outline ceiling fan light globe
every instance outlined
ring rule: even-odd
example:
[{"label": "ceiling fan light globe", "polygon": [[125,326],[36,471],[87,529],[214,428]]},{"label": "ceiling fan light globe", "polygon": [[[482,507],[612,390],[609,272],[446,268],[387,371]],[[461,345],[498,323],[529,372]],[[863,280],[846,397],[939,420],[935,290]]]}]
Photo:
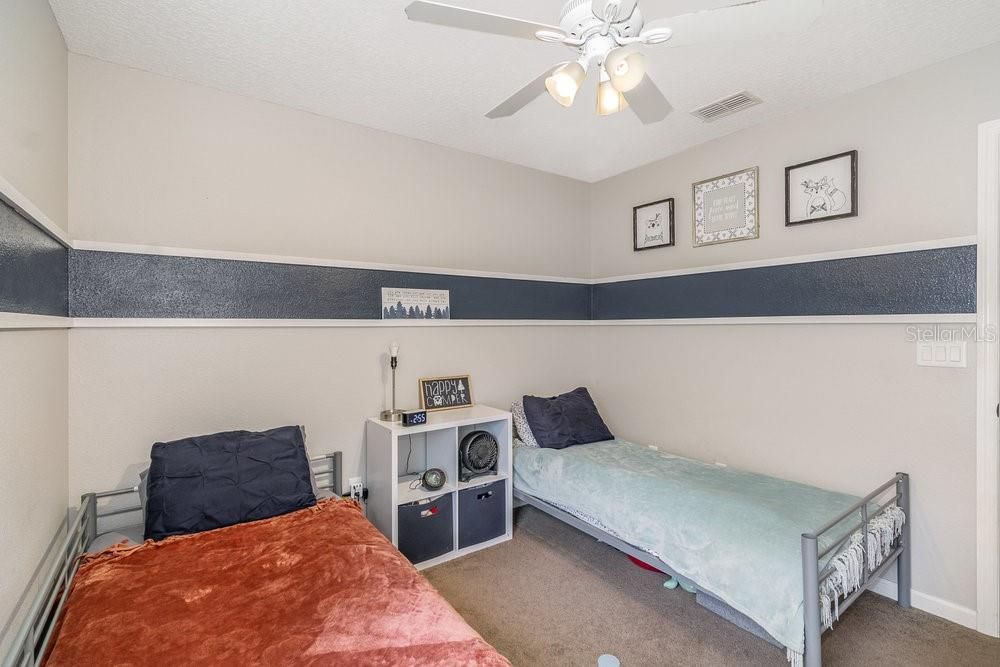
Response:
[{"label": "ceiling fan light globe", "polygon": [[605,80],[600,83],[598,88],[597,103],[597,113],[602,116],[609,116],[629,108],[623,94],[614,88],[609,80]]},{"label": "ceiling fan light globe", "polygon": [[564,76],[554,78],[556,94],[562,97],[570,98],[576,94],[577,88],[574,81]]},{"label": "ceiling fan light globe", "polygon": [[546,88],[551,96],[560,104],[565,107],[569,107],[573,104],[575,97],[586,77],[586,70],[578,63],[569,63],[555,71],[545,82]]},{"label": "ceiling fan light globe", "polygon": [[626,93],[637,87],[642,81],[646,74],[645,57],[641,53],[629,51],[623,48],[619,48],[610,51],[605,60],[605,67],[609,75],[611,84],[619,93]]}]

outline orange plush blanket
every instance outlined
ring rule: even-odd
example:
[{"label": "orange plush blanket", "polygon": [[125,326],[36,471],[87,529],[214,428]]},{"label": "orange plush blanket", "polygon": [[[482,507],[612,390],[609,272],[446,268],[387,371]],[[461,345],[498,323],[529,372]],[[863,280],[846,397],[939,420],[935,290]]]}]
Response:
[{"label": "orange plush blanket", "polygon": [[145,544],[132,548],[114,548],[87,558],[76,575],[48,661],[48,667],[91,665],[510,665],[508,661],[487,644],[349,501],[326,500],[313,507],[274,518]]}]

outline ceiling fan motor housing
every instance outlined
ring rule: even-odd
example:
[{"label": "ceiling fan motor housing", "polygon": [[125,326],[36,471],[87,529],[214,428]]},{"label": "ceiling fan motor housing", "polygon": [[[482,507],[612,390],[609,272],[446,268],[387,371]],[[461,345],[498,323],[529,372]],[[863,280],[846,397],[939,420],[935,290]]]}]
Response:
[{"label": "ceiling fan motor housing", "polygon": [[635,37],[639,35],[644,24],[644,20],[635,0],[577,0],[569,0],[563,7],[560,16],[560,28],[573,39],[580,39],[585,36],[588,31],[599,31],[604,25],[605,21],[596,14],[594,10],[614,3],[617,8],[615,18],[612,22],[618,29],[623,37]]}]

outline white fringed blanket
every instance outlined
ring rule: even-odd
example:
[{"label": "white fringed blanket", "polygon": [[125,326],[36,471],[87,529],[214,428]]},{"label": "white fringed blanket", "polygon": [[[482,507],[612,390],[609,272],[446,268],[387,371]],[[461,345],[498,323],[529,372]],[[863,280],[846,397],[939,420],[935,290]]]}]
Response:
[{"label": "white fringed blanket", "polygon": [[[830,628],[839,617],[839,603],[861,588],[864,581],[863,572],[865,562],[867,557],[869,575],[881,566],[884,561],[893,551],[893,544],[900,535],[906,518],[902,509],[895,505],[891,505],[881,514],[869,520],[867,534],[867,554],[865,554],[865,542],[863,530],[856,531],[850,538],[848,546],[830,560],[829,564],[835,571],[820,584],[821,622],[824,629]],[[788,648],[787,655],[792,667],[801,667],[803,655]]]}]

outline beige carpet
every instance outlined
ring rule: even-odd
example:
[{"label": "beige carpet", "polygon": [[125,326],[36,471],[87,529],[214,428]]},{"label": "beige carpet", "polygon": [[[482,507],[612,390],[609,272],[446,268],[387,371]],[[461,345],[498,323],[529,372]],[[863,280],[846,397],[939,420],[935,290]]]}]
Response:
[{"label": "beige carpet", "polygon": [[[662,588],[663,576],[640,569],[615,550],[532,508],[516,509],[514,540],[426,571],[430,580],[477,631],[517,666],[595,665],[600,653],[616,654],[624,667],[664,665],[787,665],[782,651],[726,622],[698,605],[690,593]],[[832,632],[824,634],[823,649],[825,665],[1000,665],[1000,642],[917,610],[901,610],[891,601],[868,592],[845,614]]]}]

